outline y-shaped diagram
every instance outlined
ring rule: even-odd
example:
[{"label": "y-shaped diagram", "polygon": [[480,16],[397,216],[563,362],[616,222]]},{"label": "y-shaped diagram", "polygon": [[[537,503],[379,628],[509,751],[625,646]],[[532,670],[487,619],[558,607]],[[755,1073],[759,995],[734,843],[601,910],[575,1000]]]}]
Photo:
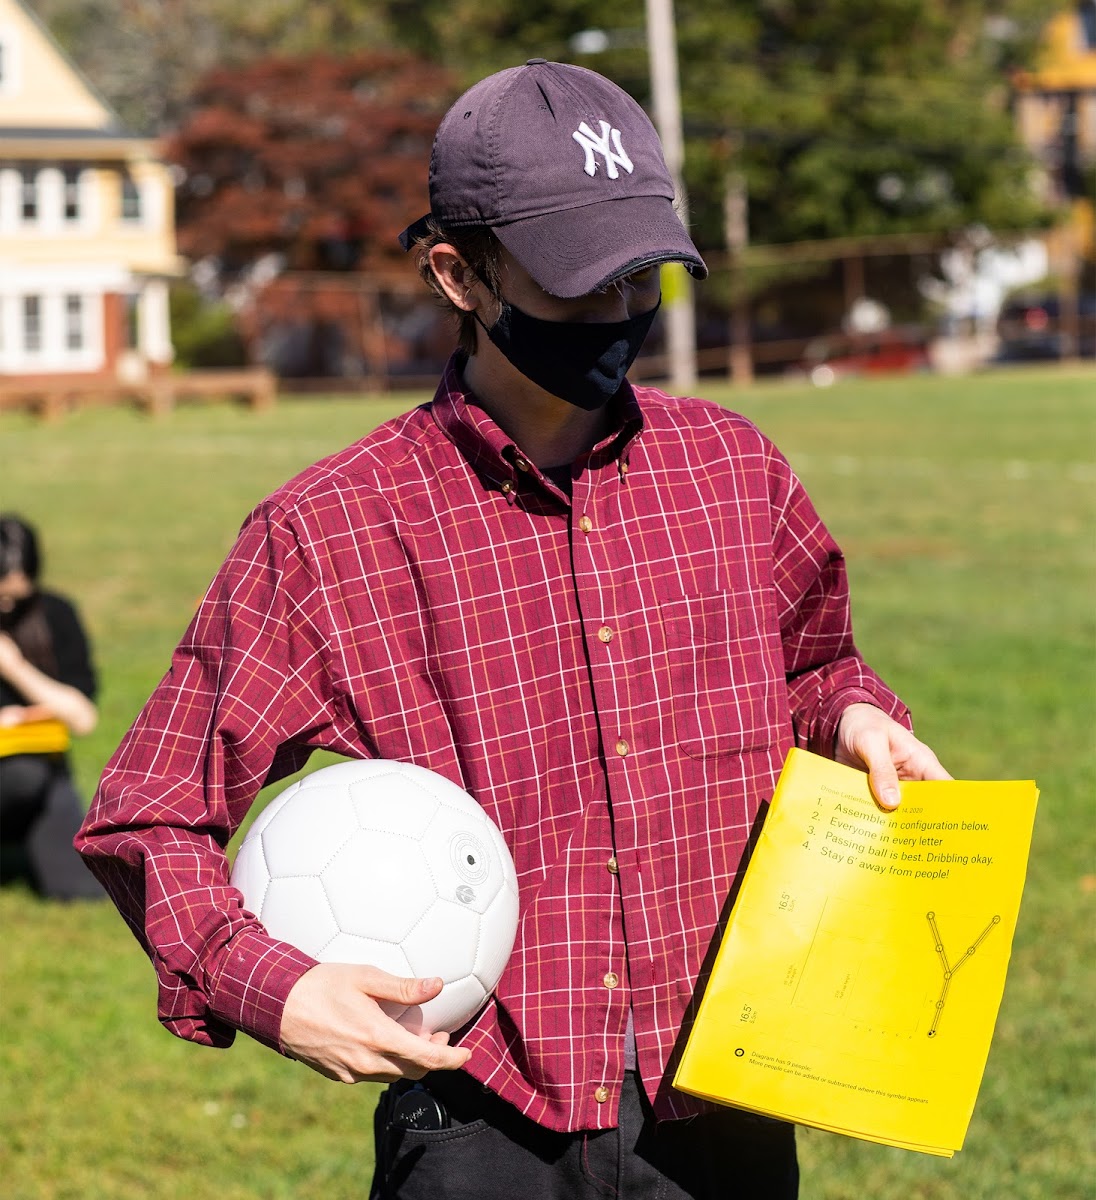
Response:
[{"label": "y-shaped diagram", "polygon": [[940,958],[943,971],[943,983],[941,992],[935,1006],[934,1018],[927,1036],[931,1038],[936,1036],[938,1027],[952,978],[961,966],[972,957],[982,942],[1002,918],[995,914],[987,926],[954,966],[950,965],[936,921],[935,913],[930,911],[926,915],[934,939],[936,951]]}]

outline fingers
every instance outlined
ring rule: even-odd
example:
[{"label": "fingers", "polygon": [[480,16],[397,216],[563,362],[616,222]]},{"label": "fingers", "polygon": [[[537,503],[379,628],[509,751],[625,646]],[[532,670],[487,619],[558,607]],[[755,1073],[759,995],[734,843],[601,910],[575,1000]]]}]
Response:
[{"label": "fingers", "polygon": [[857,703],[847,707],[839,725],[835,757],[838,761],[867,770],[872,793],[881,808],[889,812],[898,807],[901,799],[900,780],[947,780],[951,778],[930,748],[920,741],[906,728],[875,707],[867,704]]},{"label": "fingers", "polygon": [[[464,1065],[470,1057],[470,1051],[449,1047],[442,1042],[440,1048],[450,1053],[443,1055],[416,1052],[414,1057],[404,1057],[396,1053],[374,1054],[367,1060],[363,1060],[359,1067],[352,1067],[347,1075],[332,1076],[343,1082],[351,1083],[366,1082],[393,1082],[400,1078],[419,1079],[432,1072],[454,1070]],[[427,1039],[416,1039],[420,1048],[440,1045]]]},{"label": "fingers", "polygon": [[952,776],[941,764],[930,748],[920,742],[919,747],[923,753],[910,774],[909,778],[925,780],[952,780]]},{"label": "fingers", "polygon": [[390,1059],[399,1060],[404,1068],[401,1072],[417,1079],[429,1071],[457,1069],[470,1058],[470,1052],[462,1048],[449,1046],[447,1034],[444,1041],[436,1041],[434,1035],[422,1036],[412,1033],[397,1022],[383,1017],[393,1028],[384,1030],[384,1043],[376,1048],[383,1051]]},{"label": "fingers", "polygon": [[471,1056],[471,1051],[458,1047],[451,1047],[446,1043],[439,1043],[429,1039],[414,1038],[416,1049],[415,1056],[397,1060],[400,1064],[402,1075],[417,1079],[430,1072],[457,1070],[467,1062]]},{"label": "fingers", "polygon": [[470,1051],[448,1045],[448,1035],[412,1033],[383,1010],[382,1005],[396,1005],[400,1010],[427,1002],[439,993],[443,985],[439,978],[420,979],[399,977],[369,966],[330,963],[316,965],[298,980],[287,998],[282,1017],[280,1036],[283,1050],[329,1078],[348,1083],[367,1081],[390,1082],[401,1077],[419,1078],[431,1071],[457,1069],[469,1059]]}]

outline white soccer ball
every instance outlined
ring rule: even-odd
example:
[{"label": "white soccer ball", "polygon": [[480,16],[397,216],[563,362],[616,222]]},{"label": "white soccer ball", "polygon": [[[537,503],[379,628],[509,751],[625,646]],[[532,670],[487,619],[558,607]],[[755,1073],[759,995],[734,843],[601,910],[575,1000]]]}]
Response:
[{"label": "white soccer ball", "polygon": [[258,816],[241,845],[231,873],[231,882],[271,936],[294,945],[319,961],[369,964],[403,977],[441,977],[445,983],[440,995],[420,1006],[383,1005],[390,1014],[414,1032],[454,1031],[478,1012],[496,986],[512,950],[518,919],[518,888],[513,862],[499,829],[471,796],[441,775],[418,766],[386,760],[343,762],[314,772],[278,794]]}]

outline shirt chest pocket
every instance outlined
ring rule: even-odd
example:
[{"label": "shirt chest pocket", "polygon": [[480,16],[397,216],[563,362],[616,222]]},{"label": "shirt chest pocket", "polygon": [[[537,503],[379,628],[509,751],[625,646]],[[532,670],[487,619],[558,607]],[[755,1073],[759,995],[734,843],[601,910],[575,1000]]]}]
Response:
[{"label": "shirt chest pocket", "polygon": [[780,690],[784,679],[775,672],[776,649],[755,595],[721,592],[666,602],[660,608],[665,637],[668,674],[675,737],[683,752],[700,758],[768,747],[775,739],[780,718]]}]

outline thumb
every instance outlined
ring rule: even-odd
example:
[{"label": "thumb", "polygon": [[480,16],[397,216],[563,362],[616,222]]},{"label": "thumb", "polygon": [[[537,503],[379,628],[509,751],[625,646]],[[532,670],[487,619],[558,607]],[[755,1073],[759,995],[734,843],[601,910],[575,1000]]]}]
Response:
[{"label": "thumb", "polygon": [[871,790],[879,806],[885,810],[892,811],[899,806],[901,799],[898,773],[885,742],[881,752],[874,749],[865,756]]},{"label": "thumb", "polygon": [[376,999],[396,1001],[407,1006],[422,1004],[438,995],[444,986],[444,981],[439,977],[420,978],[396,976],[375,967],[363,966],[357,981],[361,990]]}]

